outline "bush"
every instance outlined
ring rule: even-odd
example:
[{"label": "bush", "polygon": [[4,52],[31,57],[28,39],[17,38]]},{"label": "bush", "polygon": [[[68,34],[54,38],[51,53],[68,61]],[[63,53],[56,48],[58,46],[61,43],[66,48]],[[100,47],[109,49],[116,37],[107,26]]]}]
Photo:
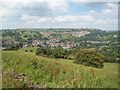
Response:
[{"label": "bush", "polygon": [[33,52],[33,50],[30,50],[30,52]]},{"label": "bush", "polygon": [[80,64],[82,64],[86,66],[90,66],[98,68],[102,68],[103,66],[103,55],[101,53],[94,49],[82,49],[80,50],[79,50],[75,56],[75,58],[74,62]]}]

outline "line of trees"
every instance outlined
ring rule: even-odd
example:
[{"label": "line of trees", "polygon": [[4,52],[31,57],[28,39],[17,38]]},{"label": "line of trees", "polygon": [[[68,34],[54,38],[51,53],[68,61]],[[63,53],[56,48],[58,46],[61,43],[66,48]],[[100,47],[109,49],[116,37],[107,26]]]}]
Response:
[{"label": "line of trees", "polygon": [[50,57],[56,58],[60,58],[67,59],[67,58],[70,53],[69,51],[60,47],[57,47],[52,49],[48,47],[39,47],[36,51],[36,55],[40,55]]},{"label": "line of trees", "polygon": [[23,47],[23,43],[16,43],[18,44],[11,43],[13,44],[8,44],[7,48],[3,49],[6,50],[17,50]]},{"label": "line of trees", "polygon": [[72,53],[72,50],[69,50],[69,51],[60,47],[54,48],[52,49],[48,47],[39,47],[36,51],[36,55],[39,55],[48,57],[59,58],[68,59],[71,54],[73,54],[74,51],[74,54],[72,59],[74,60],[74,63],[81,64],[86,66],[90,66],[98,68],[102,68],[103,67],[104,59],[102,54],[96,50],[94,49],[79,49],[81,50],[77,49],[75,53],[75,49]]}]

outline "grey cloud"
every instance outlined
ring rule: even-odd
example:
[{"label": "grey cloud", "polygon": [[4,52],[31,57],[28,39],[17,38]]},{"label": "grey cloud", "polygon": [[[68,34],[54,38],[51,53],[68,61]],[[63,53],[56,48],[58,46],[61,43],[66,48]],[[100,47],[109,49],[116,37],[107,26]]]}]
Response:
[{"label": "grey cloud", "polygon": [[[47,4],[43,2],[44,3],[38,2],[34,2],[32,3],[27,4],[23,3],[18,3],[12,4],[12,3],[7,5],[5,4],[1,6],[0,7],[1,9],[2,7],[4,11],[5,9],[7,13],[11,13],[11,16],[22,16],[24,14],[32,15],[39,16],[48,16],[49,14],[49,16],[53,15],[51,10],[47,5]],[[8,14],[7,16],[9,16]]]},{"label": "grey cloud", "polygon": [[24,5],[21,9],[23,15],[24,13],[29,15],[42,16],[46,16],[50,15],[48,16],[52,15],[52,13],[50,9],[47,5],[46,3],[35,2],[33,3],[29,4],[31,5]]}]

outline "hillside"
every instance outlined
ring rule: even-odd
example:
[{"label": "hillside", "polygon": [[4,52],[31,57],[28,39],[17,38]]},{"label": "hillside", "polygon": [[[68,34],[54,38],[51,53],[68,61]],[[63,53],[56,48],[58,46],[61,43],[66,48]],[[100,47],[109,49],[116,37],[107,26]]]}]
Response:
[{"label": "hillside", "polygon": [[37,48],[39,47],[25,47],[20,49],[17,51],[26,52],[31,52],[35,53]]},{"label": "hillside", "polygon": [[3,68],[3,88],[23,88],[27,87],[40,88],[46,87],[47,88],[87,88],[118,88],[118,76],[117,65],[119,64],[109,63],[105,63],[105,65],[103,69],[98,69],[90,67],[83,66],[81,65],[73,64],[72,60],[65,60],[59,59],[59,60],[41,57],[42,56],[37,56],[32,53],[27,52],[15,51],[3,51],[2,57],[3,63],[4,61]]}]

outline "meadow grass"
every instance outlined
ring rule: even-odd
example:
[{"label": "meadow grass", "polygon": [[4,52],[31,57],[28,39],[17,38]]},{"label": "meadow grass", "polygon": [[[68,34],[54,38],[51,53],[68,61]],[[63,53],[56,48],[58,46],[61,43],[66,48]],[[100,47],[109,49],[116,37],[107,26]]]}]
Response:
[{"label": "meadow grass", "polygon": [[23,87],[25,86],[27,82],[26,83],[25,79],[20,81],[21,80],[17,80],[13,77],[14,75],[13,73],[15,72],[20,74],[24,74],[27,79],[27,81],[31,81],[34,84],[38,84],[43,87],[56,88],[118,88],[118,77],[117,64],[111,64],[107,63],[103,64],[105,65],[103,69],[99,69],[85,66],[76,64],[74,64],[72,60],[54,59],[47,58],[39,56],[34,55],[34,53],[25,52],[15,51],[3,51],[2,57],[3,63],[4,61],[3,68],[3,82],[2,86],[5,87],[15,87],[13,88],[20,87],[18,88]]},{"label": "meadow grass", "polygon": [[[104,67],[103,69],[107,71],[116,72],[118,72],[118,64],[114,63],[106,63],[105,62]],[[112,68],[111,69],[111,67],[112,67]]]},{"label": "meadow grass", "polygon": [[2,87],[2,50],[0,50],[0,90]]},{"label": "meadow grass", "polygon": [[27,52],[31,52],[32,49],[32,53],[35,53],[38,47],[34,47],[30,46],[29,47],[25,47],[18,50],[18,51],[22,52],[26,52],[27,49]]}]

